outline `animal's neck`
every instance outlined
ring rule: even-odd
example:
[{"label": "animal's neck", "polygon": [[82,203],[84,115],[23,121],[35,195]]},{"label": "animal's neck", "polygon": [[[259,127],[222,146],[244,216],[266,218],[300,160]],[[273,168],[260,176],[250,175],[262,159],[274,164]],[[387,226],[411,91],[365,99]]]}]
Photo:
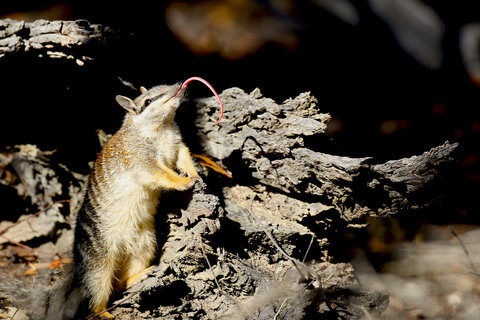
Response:
[{"label": "animal's neck", "polygon": [[141,137],[144,139],[156,139],[160,138],[164,135],[168,135],[172,132],[176,132],[179,130],[177,124],[173,121],[150,121],[146,123],[136,123],[131,119],[126,119],[123,125],[121,130],[130,131],[135,131],[138,136],[136,137]]}]

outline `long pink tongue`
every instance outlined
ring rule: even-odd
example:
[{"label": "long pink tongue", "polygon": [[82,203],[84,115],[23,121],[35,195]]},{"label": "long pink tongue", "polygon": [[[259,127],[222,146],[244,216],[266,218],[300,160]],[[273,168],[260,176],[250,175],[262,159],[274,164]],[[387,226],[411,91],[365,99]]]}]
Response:
[{"label": "long pink tongue", "polygon": [[207,86],[212,92],[215,95],[219,102],[220,103],[221,111],[220,115],[218,119],[215,123],[216,124],[218,124],[222,118],[223,116],[224,109],[223,104],[219,96],[212,86],[205,80],[203,78],[197,77],[191,77],[184,81],[181,87],[181,89],[183,89],[192,81],[196,80],[201,82]]}]

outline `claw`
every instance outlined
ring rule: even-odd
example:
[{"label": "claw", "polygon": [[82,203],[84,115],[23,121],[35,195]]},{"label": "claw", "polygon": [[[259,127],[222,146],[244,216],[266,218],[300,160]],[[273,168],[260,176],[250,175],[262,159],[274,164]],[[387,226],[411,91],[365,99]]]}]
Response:
[{"label": "claw", "polygon": [[100,320],[101,319],[103,318],[108,319],[112,319],[115,317],[107,311],[104,312],[99,315]]},{"label": "claw", "polygon": [[150,266],[142,271],[133,275],[126,280],[125,284],[127,289],[131,288],[135,284],[144,280],[148,277],[148,273],[151,271],[154,266]]}]

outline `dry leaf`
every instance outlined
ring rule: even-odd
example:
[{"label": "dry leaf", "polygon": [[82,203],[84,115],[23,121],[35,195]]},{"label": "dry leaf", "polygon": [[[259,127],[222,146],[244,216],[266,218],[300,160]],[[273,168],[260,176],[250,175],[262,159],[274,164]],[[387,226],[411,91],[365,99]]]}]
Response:
[{"label": "dry leaf", "polygon": [[37,275],[38,273],[38,271],[35,265],[33,264],[29,264],[29,266],[30,268],[25,271],[24,275]]},{"label": "dry leaf", "polygon": [[74,260],[70,258],[59,258],[55,260],[47,267],[51,270],[59,268],[63,268],[64,265],[72,262]]},{"label": "dry leaf", "polygon": [[18,246],[14,246],[12,249],[13,254],[27,261],[32,262],[30,261],[35,261],[37,258],[36,252],[31,248]]},{"label": "dry leaf", "polygon": [[232,175],[228,172],[219,166],[219,165],[209,158],[203,155],[195,154],[191,154],[196,158],[201,160],[199,162],[202,166],[210,168],[215,171],[228,177],[228,178],[232,178]]},{"label": "dry leaf", "polygon": [[47,267],[51,270],[64,266],[61,264],[62,260],[63,259],[59,258],[57,259],[56,259]]}]

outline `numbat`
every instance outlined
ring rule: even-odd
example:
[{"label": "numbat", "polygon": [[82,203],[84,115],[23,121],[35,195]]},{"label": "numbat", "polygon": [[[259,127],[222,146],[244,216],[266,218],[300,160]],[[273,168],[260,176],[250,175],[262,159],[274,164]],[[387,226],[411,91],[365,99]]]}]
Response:
[{"label": "numbat", "polygon": [[73,264],[65,268],[66,277],[59,286],[49,289],[27,290],[20,282],[13,279],[0,279],[0,294],[8,296],[31,311],[32,317],[38,319],[71,319],[75,317],[79,304],[87,300],[90,310],[104,317],[112,317],[106,310],[108,302],[113,290],[127,288],[144,277],[155,254],[156,248],[155,216],[162,192],[169,190],[186,190],[192,187],[199,178],[188,149],[183,142],[180,131],[174,120],[175,114],[185,94],[187,84],[195,79],[207,85],[219,100],[221,108],[220,120],[223,114],[223,106],[217,94],[205,80],[194,76],[182,83],[169,86],[165,85],[157,86],[149,90],[142,87],[140,96],[133,100],[123,96],[117,96],[116,100],[127,112],[121,128],[113,135],[100,152],[90,174],[83,204],[79,212],[74,232]]},{"label": "numbat", "polygon": [[175,113],[180,104],[186,89],[179,84],[170,86],[158,86],[148,90],[141,88],[142,94],[134,100],[121,96],[116,97],[117,102],[128,112],[121,128],[106,144],[99,154],[90,175],[83,205],[79,213],[75,229],[74,252],[74,261],[75,279],[78,283],[84,296],[88,298],[90,307],[97,314],[105,309],[113,289],[129,287],[150,264],[155,255],[156,241],[154,217],[161,192],[165,190],[186,190],[193,186],[198,176],[188,149],[182,141],[180,130],[174,121]]}]

